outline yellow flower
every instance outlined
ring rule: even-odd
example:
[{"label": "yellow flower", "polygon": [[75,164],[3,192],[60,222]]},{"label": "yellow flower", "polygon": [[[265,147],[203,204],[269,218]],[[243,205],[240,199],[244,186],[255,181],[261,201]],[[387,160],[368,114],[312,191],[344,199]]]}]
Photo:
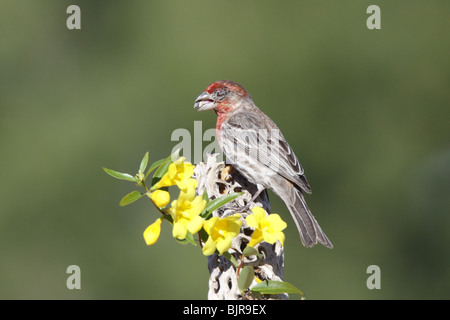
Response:
[{"label": "yellow flower", "polygon": [[232,239],[239,234],[242,222],[239,214],[235,214],[235,215],[223,218],[214,217],[204,222],[204,227],[205,231],[209,234],[209,238],[204,245],[202,250],[203,250],[204,255],[210,255],[214,253],[217,248],[220,254],[230,249],[232,243]]},{"label": "yellow flower", "polygon": [[195,196],[195,189],[197,186],[197,181],[194,179],[184,179],[180,185],[180,194],[177,200],[172,201],[171,207],[168,211],[173,219],[173,237],[181,240],[186,238],[188,230],[193,234],[199,231],[203,225],[203,219],[200,214],[206,206],[206,202],[202,196]]},{"label": "yellow flower", "polygon": [[284,244],[285,236],[282,230],[287,227],[286,223],[282,220],[278,214],[274,214],[266,215],[266,211],[262,208],[258,207],[254,207],[252,210],[253,214],[246,216],[247,225],[255,229],[253,233],[250,241],[249,246],[254,246],[259,243],[263,241],[273,244],[278,240],[279,240],[282,246]]},{"label": "yellow flower", "polygon": [[169,192],[162,190],[155,190],[149,196],[153,202],[157,207],[162,208],[166,206],[170,201],[170,196]]},{"label": "yellow flower", "polygon": [[181,156],[178,160],[170,164],[167,173],[163,176],[159,182],[154,185],[151,189],[153,190],[174,185],[176,184],[178,185],[184,180],[189,178],[193,175],[193,171],[195,166],[188,162],[184,162],[185,158]]},{"label": "yellow flower", "polygon": [[158,218],[154,223],[147,227],[143,234],[145,240],[148,246],[149,245],[153,245],[158,240],[161,230],[161,228],[162,218]]}]

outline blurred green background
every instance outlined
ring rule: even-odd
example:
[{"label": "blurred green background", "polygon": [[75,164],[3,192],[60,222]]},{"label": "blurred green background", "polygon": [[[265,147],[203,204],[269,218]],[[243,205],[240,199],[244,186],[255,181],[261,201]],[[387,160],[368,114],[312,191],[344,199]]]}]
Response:
[{"label": "blurred green background", "polygon": [[[177,142],[171,141],[171,132],[180,127],[193,132],[194,120],[203,120],[203,131],[215,126],[215,114],[194,112],[193,101],[213,80],[228,79],[241,83],[252,95],[257,105],[278,124],[305,168],[314,193],[305,199],[335,247],[332,251],[320,246],[308,249],[301,246],[296,229],[283,203],[271,193],[272,210],[281,214],[289,224],[286,233],[285,279],[304,291],[308,299],[450,299],[450,71],[450,1],[169,1],[117,1],[1,0],[0,5],[0,206],[0,299],[206,299],[208,288],[207,260],[198,247],[178,245],[171,236],[169,225],[165,223],[158,244],[147,247],[141,234],[158,215],[149,202],[143,200],[122,209],[118,204],[122,196],[134,189],[132,184],[106,176],[101,166],[134,174],[144,153],[150,150],[150,162],[167,156]],[[373,3],[381,7],[381,30],[366,29],[366,8]],[[81,267],[81,290],[66,289],[66,268],[73,263]],[[67,7],[72,3],[81,6],[81,30],[66,29]],[[381,290],[367,290],[367,266],[375,264],[381,267]]]}]

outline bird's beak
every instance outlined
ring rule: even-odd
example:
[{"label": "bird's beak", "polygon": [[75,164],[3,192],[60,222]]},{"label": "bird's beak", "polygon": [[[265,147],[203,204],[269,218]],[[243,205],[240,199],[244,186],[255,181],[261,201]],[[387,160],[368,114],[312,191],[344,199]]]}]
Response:
[{"label": "bird's beak", "polygon": [[213,99],[211,95],[209,93],[205,92],[204,92],[196,98],[194,105],[194,109],[198,110],[196,111],[200,111],[209,110],[215,108],[215,104]]}]

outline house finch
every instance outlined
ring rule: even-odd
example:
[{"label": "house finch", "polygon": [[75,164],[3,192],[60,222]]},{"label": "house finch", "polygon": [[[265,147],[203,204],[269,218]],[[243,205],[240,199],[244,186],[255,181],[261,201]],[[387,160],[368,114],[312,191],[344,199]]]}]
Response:
[{"label": "house finch", "polygon": [[257,197],[263,189],[270,189],[285,202],[297,226],[303,246],[311,247],[319,242],[327,247],[332,248],[332,244],[323,231],[308,208],[302,192],[310,194],[311,190],[303,169],[293,151],[274,122],[255,105],[252,98],[242,86],[234,82],[225,80],[212,83],[195,101],[194,108],[200,111],[213,109],[218,116],[217,120],[216,129],[218,143],[229,162],[248,180],[257,186],[258,190],[253,199]]}]

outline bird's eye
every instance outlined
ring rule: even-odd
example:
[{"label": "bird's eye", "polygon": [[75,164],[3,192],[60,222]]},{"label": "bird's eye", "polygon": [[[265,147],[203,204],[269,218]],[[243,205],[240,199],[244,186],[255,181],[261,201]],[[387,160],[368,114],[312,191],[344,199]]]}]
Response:
[{"label": "bird's eye", "polygon": [[216,96],[219,100],[224,98],[229,92],[229,89],[227,88],[222,88],[216,91]]}]

